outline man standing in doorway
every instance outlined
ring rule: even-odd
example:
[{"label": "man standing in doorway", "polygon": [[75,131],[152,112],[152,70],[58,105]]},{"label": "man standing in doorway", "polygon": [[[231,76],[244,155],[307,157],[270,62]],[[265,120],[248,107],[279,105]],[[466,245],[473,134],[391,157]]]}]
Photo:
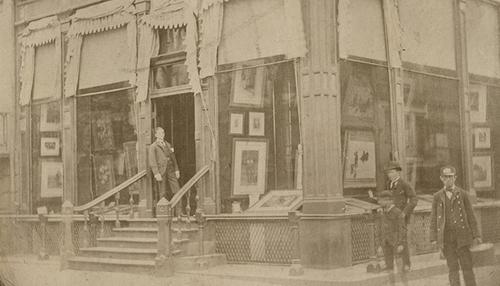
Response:
[{"label": "man standing in doorway", "polygon": [[[418,202],[418,199],[415,192],[411,186],[401,178],[401,172],[402,168],[398,162],[390,161],[384,169],[388,179],[388,183],[386,187],[392,194],[393,202],[396,207],[402,211],[401,215],[405,222],[406,229],[408,229],[408,224],[409,224],[411,215]],[[411,267],[410,257],[408,245],[408,239],[404,239],[404,248],[401,254],[403,261],[403,271],[410,271]],[[407,232],[403,235],[407,236]]]},{"label": "man standing in doorway", "polygon": [[470,248],[472,244],[480,244],[481,242],[477,223],[468,194],[462,189],[455,185],[456,175],[456,169],[451,166],[447,166],[440,169],[440,178],[443,183],[444,187],[434,195],[433,200],[430,227],[430,238],[432,243],[438,245],[446,259],[449,270],[449,280],[451,286],[460,286],[459,270],[462,269],[464,280],[466,286],[474,286],[476,285]]},{"label": "man standing in doorway", "polygon": [[[166,181],[168,181],[171,191],[174,195],[180,188],[178,181],[180,174],[176,159],[174,154],[174,150],[170,144],[164,140],[165,134],[164,129],[158,126],[155,130],[155,134],[156,140],[149,146],[149,164],[155,180],[160,197],[166,197]],[[180,213],[176,214],[180,216]]]}]

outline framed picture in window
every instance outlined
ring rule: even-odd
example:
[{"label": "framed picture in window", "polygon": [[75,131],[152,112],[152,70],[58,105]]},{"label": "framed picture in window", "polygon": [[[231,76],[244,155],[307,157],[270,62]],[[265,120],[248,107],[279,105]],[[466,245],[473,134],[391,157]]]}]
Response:
[{"label": "framed picture in window", "polygon": [[255,67],[253,68],[245,68],[236,70],[233,74],[232,86],[233,88],[231,96],[230,104],[231,106],[250,107],[263,107],[264,75],[264,67]]},{"label": "framed picture in window", "polygon": [[369,122],[374,119],[374,90],[369,78],[364,74],[352,74],[349,78],[346,85],[344,98],[342,104],[342,115],[348,120],[356,121],[359,120],[363,120]]},{"label": "framed picture in window", "polygon": [[114,135],[113,131],[111,118],[109,116],[106,112],[96,112],[94,116],[92,124],[93,124],[93,131],[92,129],[94,148],[96,150],[109,150],[114,149]]},{"label": "framed picture in window", "polygon": [[60,150],[60,139],[57,137],[42,137],[41,139],[40,154],[42,156],[59,156]]},{"label": "framed picture in window", "polygon": [[230,113],[230,128],[229,133],[233,135],[241,135],[243,134],[244,114],[242,113],[232,113],[234,112]]},{"label": "framed picture in window", "polygon": [[60,130],[60,109],[59,102],[53,102],[48,104],[43,104],[40,106],[41,110],[40,121],[40,132],[56,132]]},{"label": "framed picture in window", "polygon": [[114,160],[112,155],[95,155],[94,158],[94,171],[95,179],[96,195],[98,196],[111,189],[115,186],[114,164]]},{"label": "framed picture in window", "polygon": [[487,91],[486,86],[483,85],[471,84],[469,88],[469,96],[470,118],[471,123],[482,123],[486,122],[487,116]]},{"label": "framed picture in window", "polygon": [[232,195],[236,196],[256,194],[262,194],[265,192],[267,177],[267,163],[268,141],[265,139],[251,139],[235,138],[233,141],[233,156],[232,185]]},{"label": "framed picture in window", "polygon": [[249,112],[249,127],[248,131],[250,136],[264,136],[265,134],[265,113],[261,112]]},{"label": "framed picture in window", "polygon": [[63,166],[62,162],[42,161],[41,164],[41,198],[61,197],[63,193]]},{"label": "framed picture in window", "polygon": [[477,149],[487,149],[491,147],[491,132],[489,127],[475,127],[473,129],[474,143],[474,147]]},{"label": "framed picture in window", "polygon": [[344,156],[344,187],[351,188],[376,187],[376,179],[375,142],[373,132],[369,131],[347,130],[345,133]]},{"label": "framed picture in window", "polygon": [[482,154],[474,154],[472,159],[473,187],[477,190],[490,190],[494,188],[493,179],[493,174],[492,153],[484,153]]}]

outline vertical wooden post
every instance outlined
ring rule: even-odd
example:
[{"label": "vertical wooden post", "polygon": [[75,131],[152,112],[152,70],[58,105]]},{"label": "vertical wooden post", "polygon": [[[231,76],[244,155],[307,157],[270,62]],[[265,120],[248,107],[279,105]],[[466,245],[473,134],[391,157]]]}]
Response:
[{"label": "vertical wooden post", "polygon": [[39,214],[39,218],[41,231],[41,248],[39,252],[38,258],[41,260],[47,260],[49,257],[46,247],[47,235],[47,225],[48,219],[46,215],[44,214]]},{"label": "vertical wooden post", "polygon": [[289,276],[299,276],[305,274],[301,264],[300,257],[300,250],[299,221],[300,219],[296,211],[292,211],[288,213],[288,218],[292,233],[291,235],[293,243],[292,256],[292,263],[289,270]]},{"label": "vertical wooden post", "polygon": [[85,248],[89,247],[90,235],[89,226],[88,228],[89,213],[87,209],[83,214],[84,225],[83,226],[83,233],[82,244],[83,248]]},{"label": "vertical wooden post", "polygon": [[68,259],[74,256],[73,239],[72,229],[73,223],[73,205],[70,201],[66,200],[62,205],[63,223],[63,241],[61,253],[61,270],[68,268]]},{"label": "vertical wooden post", "polygon": [[115,227],[120,229],[121,225],[119,217],[119,205],[120,193],[116,193],[115,196],[115,206],[114,206],[116,218],[115,221]]},{"label": "vertical wooden post", "polygon": [[172,239],[171,235],[172,217],[172,209],[170,203],[163,197],[158,203],[156,207],[156,211],[158,227],[158,249],[156,259],[155,257],[156,273],[157,275],[172,276],[174,272],[174,267],[172,259],[172,249],[171,245]]},{"label": "vertical wooden post", "polygon": [[203,256],[204,254],[204,229],[206,220],[203,213],[201,209],[197,209],[196,212],[196,218],[198,225],[198,235],[199,241],[198,239],[199,245],[199,256]]}]

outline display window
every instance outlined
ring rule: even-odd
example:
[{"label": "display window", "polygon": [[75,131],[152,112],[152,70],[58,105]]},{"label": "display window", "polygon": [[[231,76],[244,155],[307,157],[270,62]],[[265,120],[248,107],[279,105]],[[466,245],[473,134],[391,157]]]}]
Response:
[{"label": "display window", "polygon": [[[138,172],[136,117],[132,91],[121,91],[89,96],[81,96],[77,98],[77,132],[78,204],[83,204],[101,195],[134,175]],[[129,197],[122,192],[121,202],[127,204]]]},{"label": "display window", "polygon": [[460,99],[458,95],[458,81],[410,72],[403,72],[403,97],[405,109],[404,113],[406,166],[407,180],[417,193],[433,193],[439,190],[442,186],[440,179],[440,168],[446,165],[453,165],[457,170],[457,184],[461,186],[463,182],[462,161],[462,147],[460,119]]},{"label": "display window", "polygon": [[249,197],[258,198],[271,190],[281,189],[286,190],[296,189],[298,182],[298,170],[297,159],[299,155],[299,121],[294,66],[292,62],[265,65],[266,61],[254,61],[241,64],[235,64],[223,66],[230,71],[221,72],[217,74],[219,117],[219,148],[220,170],[220,185],[222,200],[222,212],[232,212],[232,202],[240,203],[242,210],[248,209]]},{"label": "display window", "polygon": [[391,115],[388,72],[387,68],[368,64],[340,61],[341,86],[342,150],[342,165],[344,185],[344,195],[364,197],[368,190],[383,190],[385,186],[385,176],[382,168],[391,158],[392,147],[391,122]]}]

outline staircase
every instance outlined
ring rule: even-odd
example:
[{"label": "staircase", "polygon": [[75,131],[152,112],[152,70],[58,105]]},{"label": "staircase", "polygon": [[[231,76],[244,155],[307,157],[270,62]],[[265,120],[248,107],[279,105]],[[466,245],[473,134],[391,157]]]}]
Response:
[{"label": "staircase", "polygon": [[[158,250],[158,227],[157,220],[152,218],[126,219],[121,221],[121,227],[112,229],[112,236],[97,238],[95,246],[79,249],[79,253],[68,260],[68,267],[75,270],[121,272],[148,273],[153,274],[157,268],[155,260]],[[203,250],[200,246],[200,231],[195,219],[184,217],[180,218],[174,218],[172,222],[172,251],[174,271],[201,269],[225,263],[225,255],[215,253],[215,241],[207,240],[206,235],[203,236]]]}]

